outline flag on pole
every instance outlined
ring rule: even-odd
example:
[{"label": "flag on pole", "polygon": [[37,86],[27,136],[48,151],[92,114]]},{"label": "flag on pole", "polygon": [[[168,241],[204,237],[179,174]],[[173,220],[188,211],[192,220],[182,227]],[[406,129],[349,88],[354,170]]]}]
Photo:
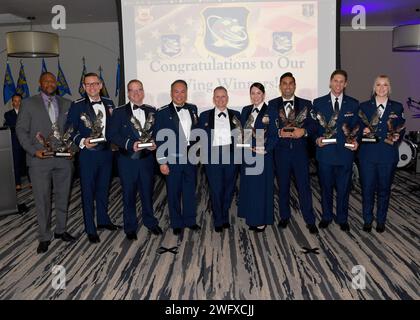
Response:
[{"label": "flag on pole", "polygon": [[59,61],[58,59],[58,64],[57,83],[57,88],[58,94],[61,96],[65,96],[63,95],[67,94],[71,95],[71,92],[67,82],[64,74],[61,68],[61,66]]},{"label": "flag on pole", "polygon": [[22,97],[22,99],[28,98],[30,96],[29,89],[26,78],[23,64],[21,59],[20,64],[21,64],[20,68],[19,75],[17,82],[16,89],[16,93],[20,94]]},{"label": "flag on pole", "polygon": [[45,72],[47,72],[47,69],[44,57],[42,60],[42,65],[41,74]]},{"label": "flag on pole", "polygon": [[[46,65],[44,57],[42,60],[41,70],[41,74],[43,74],[43,73],[48,71]],[[38,88],[38,91],[41,91],[40,85]]]},{"label": "flag on pole", "polygon": [[85,61],[85,57],[82,58],[83,63],[83,67],[82,74],[80,80],[79,86],[79,90],[78,90],[81,96],[84,97],[85,95],[85,90],[83,86],[84,77],[86,74],[87,73],[86,68]]},{"label": "flag on pole", "polygon": [[100,94],[102,96],[109,98],[109,94],[104,81],[102,74],[102,70],[103,70],[101,66],[99,66],[99,70],[98,68],[100,74],[99,75],[102,82],[102,88]]},{"label": "flag on pole", "polygon": [[120,87],[120,59],[118,58],[117,66],[116,77],[116,84],[115,97],[117,97],[119,93]]},{"label": "flag on pole", "polygon": [[4,104],[6,104],[12,97],[15,94],[16,90],[13,78],[8,60],[6,63],[7,63],[5,75],[4,80],[3,92]]}]

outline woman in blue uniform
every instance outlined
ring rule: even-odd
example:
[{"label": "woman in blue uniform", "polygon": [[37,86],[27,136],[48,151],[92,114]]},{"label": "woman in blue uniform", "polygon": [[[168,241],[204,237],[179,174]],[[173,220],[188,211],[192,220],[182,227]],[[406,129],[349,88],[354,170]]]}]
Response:
[{"label": "woman in blue uniform", "polygon": [[[239,217],[245,218],[246,222],[250,229],[259,232],[263,232],[267,226],[274,223],[273,210],[274,178],[273,159],[273,151],[276,141],[276,135],[275,116],[264,101],[265,97],[265,87],[260,83],[253,83],[250,88],[250,97],[252,104],[243,108],[241,114],[241,124],[245,132],[244,145],[248,142],[252,146],[244,148],[241,170],[240,181],[238,212]],[[255,130],[250,141],[246,141],[247,131],[249,132],[251,128]]]},{"label": "woman in blue uniform", "polygon": [[[376,194],[377,200],[376,231],[380,233],[385,232],[385,225],[389,203],[390,192],[395,170],[399,159],[398,146],[404,135],[404,131],[403,126],[405,122],[402,104],[390,99],[391,89],[390,79],[385,75],[380,75],[374,81],[372,98],[368,101],[361,103],[359,112],[361,127],[363,131],[363,138],[359,153],[361,181],[363,201],[363,216],[364,222],[363,231],[370,232],[372,228],[374,203]],[[377,142],[364,142],[369,138],[374,141],[377,136]]]}]

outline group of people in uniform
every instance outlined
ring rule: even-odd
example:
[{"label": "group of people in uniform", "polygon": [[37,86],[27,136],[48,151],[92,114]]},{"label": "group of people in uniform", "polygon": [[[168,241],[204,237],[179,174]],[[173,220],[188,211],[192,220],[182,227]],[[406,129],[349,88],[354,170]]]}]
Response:
[{"label": "group of people in uniform", "polygon": [[[197,231],[201,229],[196,220],[196,194],[197,164],[190,156],[196,147],[205,157],[203,165],[207,177],[215,232],[231,228],[229,215],[239,175],[238,216],[244,218],[250,230],[260,233],[274,223],[274,180],[277,179],[280,220],[277,225],[282,229],[287,227],[291,219],[290,190],[292,174],[295,178],[301,212],[310,233],[317,234],[318,228],[327,228],[334,219],[343,231],[349,231],[348,213],[353,161],[357,153],[359,160],[363,201],[363,230],[370,233],[374,217],[374,206],[376,197],[376,232],[384,232],[391,186],[398,159],[398,145],[404,134],[403,105],[390,99],[391,87],[389,77],[382,75],[377,77],[374,82],[371,99],[362,103],[344,93],[347,82],[347,73],[343,70],[335,70],[330,77],[330,92],[312,102],[295,96],[296,80],[290,71],[281,76],[279,86],[281,96],[265,103],[265,87],[256,81],[249,89],[250,105],[243,107],[241,112],[228,108],[229,98],[227,88],[220,86],[215,88],[213,94],[214,108],[198,113],[197,106],[187,102],[188,86],[184,80],[175,80],[171,86],[171,103],[158,109],[144,103],[145,94],[142,82],[136,79],[127,82],[128,103],[116,108],[111,100],[100,95],[102,81],[96,73],[87,73],[83,81],[86,97],[73,102],[55,95],[57,79],[47,71],[40,76],[40,94],[24,100],[17,116],[16,134],[27,156],[38,220],[39,238],[38,253],[45,253],[53,238],[72,242],[76,238],[66,231],[66,222],[72,181],[74,152],[79,152],[79,170],[85,231],[91,244],[101,242],[97,230],[104,229],[114,231],[122,228],[111,221],[108,209],[109,190],[112,177],[113,153],[117,152],[118,173],[122,187],[124,231],[128,240],[137,240],[138,220],[136,208],[137,192],[140,196],[142,221],[152,234],[159,235],[163,232],[154,214],[153,199],[155,168],[165,177],[170,225],[174,234],[178,235],[186,228]],[[317,228],[310,181],[308,145],[316,143],[316,155],[321,192],[322,216]],[[51,129],[55,127],[68,142],[68,156],[55,156],[46,150],[53,143],[39,137],[51,137]],[[234,161],[238,149],[242,153],[248,152],[255,161],[238,163]],[[54,192],[56,226],[53,234],[51,230],[51,199]],[[262,170],[256,174],[248,174],[254,163],[262,163]],[[198,130],[205,135],[204,143],[193,133]],[[336,188],[336,215],[333,211],[333,192]]]}]

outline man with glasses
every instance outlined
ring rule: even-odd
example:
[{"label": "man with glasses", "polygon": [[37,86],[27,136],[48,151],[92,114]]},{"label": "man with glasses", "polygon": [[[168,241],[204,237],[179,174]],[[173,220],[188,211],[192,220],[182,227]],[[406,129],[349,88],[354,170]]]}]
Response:
[{"label": "man with glasses", "polygon": [[58,125],[59,131],[63,135],[66,120],[66,116],[70,106],[70,101],[64,98],[55,95],[57,84],[55,76],[48,72],[43,72],[39,79],[41,93],[23,101],[19,111],[16,127],[16,133],[20,143],[26,152],[37,216],[39,244],[37,250],[38,254],[47,252],[52,239],[51,226],[52,202],[51,192],[53,188],[56,217],[56,226],[53,238],[68,242],[76,239],[66,231],[68,204],[72,180],[73,164],[71,158],[65,158],[53,157],[45,153],[46,145],[42,143],[41,135],[46,139],[51,134],[53,124]]},{"label": "man with glasses", "polygon": [[[80,177],[85,229],[90,243],[99,243],[100,239],[97,233],[97,229],[105,229],[113,231],[119,229],[119,226],[114,225],[111,221],[108,212],[108,205],[109,187],[111,179],[112,169],[112,153],[109,142],[107,140],[107,133],[109,129],[111,113],[115,106],[112,100],[108,98],[99,96],[103,85],[99,76],[95,73],[87,73],[84,78],[83,82],[83,86],[86,92],[86,97],[73,102],[69,111],[67,121],[67,126],[74,128],[71,137],[80,150],[79,162],[80,168]],[[96,201],[96,208],[97,228],[95,224],[94,211]],[[96,142],[97,138],[105,141]],[[95,137],[95,142],[91,141]]]},{"label": "man with glasses", "polygon": [[[155,109],[149,105],[143,104],[145,94],[144,93],[142,81],[135,79],[128,82],[127,86],[129,102],[126,104],[117,108],[113,114],[109,131],[110,140],[119,147],[118,167],[120,179],[123,191],[123,204],[124,230],[128,240],[137,240],[137,234],[138,224],[136,210],[136,197],[138,192],[140,196],[142,207],[142,216],[144,225],[155,235],[162,235],[162,230],[158,224],[158,220],[154,217],[153,206],[153,193],[155,160],[154,151],[156,148],[155,142],[150,142],[152,145],[148,147],[142,146],[143,139],[153,131],[153,125]],[[143,131],[152,125],[148,132]]]}]

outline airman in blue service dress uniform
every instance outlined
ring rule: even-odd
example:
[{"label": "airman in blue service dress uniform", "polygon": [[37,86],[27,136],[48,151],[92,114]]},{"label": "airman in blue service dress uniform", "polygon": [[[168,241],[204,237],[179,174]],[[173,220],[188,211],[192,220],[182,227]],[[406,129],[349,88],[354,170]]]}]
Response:
[{"label": "airman in blue service dress uniform", "polygon": [[[264,102],[265,96],[265,87],[260,83],[253,83],[250,88],[250,94],[252,105],[246,106],[242,109],[241,116],[241,123],[244,130],[251,130],[247,127],[250,126],[254,129],[264,130],[264,141],[257,143],[258,133],[250,142],[256,162],[252,164],[246,163],[246,156],[241,166],[238,212],[238,216],[246,219],[246,224],[253,230],[257,232],[263,232],[267,225],[273,224],[274,220],[274,174],[273,153],[276,141],[276,136],[277,132],[275,124],[275,114],[270,112],[268,105]],[[249,168],[259,166],[259,164],[263,164],[262,172],[255,174],[250,174]]]},{"label": "airman in blue service dress uniform", "polygon": [[[236,184],[238,165],[234,163],[234,136],[231,131],[236,129],[235,120],[240,122],[240,112],[226,108],[229,100],[226,88],[222,87],[215,87],[213,94],[213,100],[215,108],[205,111],[200,114],[199,123],[200,128],[206,131],[207,137],[206,144],[202,147],[207,149],[204,167],[209,184],[215,230],[219,232],[230,227],[229,216],[229,211],[232,201]],[[212,159],[217,161],[214,164]]]},{"label": "airman in blue service dress uniform", "polygon": [[[191,163],[188,157],[188,151],[195,141],[190,141],[190,136],[193,129],[198,128],[198,123],[197,106],[186,102],[187,98],[187,83],[183,80],[177,80],[171,84],[171,94],[172,102],[158,109],[156,116],[154,135],[158,149],[156,155],[157,160],[160,166],[160,172],[166,176],[166,181],[169,211],[170,221],[170,225],[175,235],[179,235],[185,227],[195,231],[201,229],[196,223],[196,202],[195,198],[196,184],[196,165]],[[171,140],[168,142],[159,139],[159,133],[163,134],[166,131],[172,135],[172,139],[164,138],[163,140]],[[169,147],[162,155],[159,150],[165,149],[165,145]]]},{"label": "airman in blue service dress uniform", "polygon": [[[345,147],[346,139],[343,129],[343,125],[348,126],[351,130],[355,129],[358,123],[358,116],[359,104],[357,100],[344,94],[344,90],[347,84],[347,73],[343,70],[336,70],[331,74],[330,81],[330,86],[331,92],[325,96],[315,99],[313,103],[313,115],[317,114],[317,119],[324,118],[327,125],[327,129],[321,125],[321,121],[317,121],[317,148],[316,157],[318,161],[318,171],[320,180],[321,190],[322,219],[319,224],[319,228],[327,228],[333,219],[333,190],[335,185],[337,193],[336,206],[337,210],[336,215],[336,221],[340,226],[341,230],[349,232],[348,215],[349,195],[351,184],[352,166],[354,158],[354,153],[358,146],[357,140],[353,141],[352,146]],[[322,142],[326,135],[328,129],[336,128],[336,133],[331,137],[337,139],[336,143],[326,144]],[[336,115],[338,115],[334,125],[330,120]]]},{"label": "airman in blue service dress uniform", "polygon": [[[404,135],[404,130],[403,126],[405,122],[402,103],[388,99],[391,92],[391,87],[389,77],[382,75],[375,79],[373,90],[373,98],[360,104],[361,127],[365,135],[374,134],[377,138],[377,143],[362,143],[358,154],[360,162],[360,172],[362,191],[363,217],[364,223],[363,230],[367,232],[371,231],[373,221],[374,217],[373,213],[375,198],[375,194],[377,198],[376,231],[380,233],[385,231],[385,225],[391,192],[391,187],[396,167],[399,159],[398,146]],[[376,126],[371,125],[376,121]]]},{"label": "airman in blue service dress uniform", "polygon": [[[126,104],[116,109],[113,113],[109,130],[109,135],[110,141],[119,147],[118,167],[119,175],[123,191],[123,206],[124,230],[129,240],[137,240],[137,235],[138,223],[136,211],[136,196],[138,191],[141,201],[143,223],[153,234],[158,235],[163,233],[158,224],[158,220],[154,217],[153,204],[154,171],[155,163],[155,155],[153,151],[156,149],[156,144],[146,137],[151,137],[153,130],[155,114],[155,108],[143,103],[144,97],[144,91],[142,82],[138,80],[131,80],[127,86],[129,102]],[[144,142],[152,143],[151,147],[139,147],[138,144]],[[142,132],[147,129],[149,132]]]},{"label": "airman in blue service dress uniform", "polygon": [[[98,123],[98,119],[102,118],[100,123],[102,128],[102,136],[106,138],[110,123],[110,119],[112,111],[115,107],[113,101],[108,98],[99,96],[100,91],[102,87],[102,82],[98,75],[94,73],[86,73],[83,85],[86,92],[86,97],[73,102],[68,113],[67,126],[71,126],[73,129],[71,136],[75,144],[79,146],[80,150],[79,162],[80,164],[80,177],[85,228],[89,241],[93,243],[101,242],[96,229],[118,230],[118,226],[114,225],[111,221],[108,214],[108,202],[109,188],[112,171],[112,154],[109,141],[98,143],[91,143],[93,123]],[[96,201],[97,223],[97,227],[95,224],[94,204]]]},{"label": "airman in blue service dress uniform", "polygon": [[313,135],[317,125],[310,115],[312,108],[312,103],[308,100],[303,99],[295,96],[296,82],[292,73],[288,72],[280,76],[280,85],[281,97],[275,98],[269,102],[269,108],[274,108],[279,131],[277,137],[279,137],[274,151],[275,167],[275,172],[279,188],[279,211],[281,219],[279,223],[279,228],[286,228],[289,222],[291,216],[290,203],[290,183],[292,173],[295,177],[299,198],[300,208],[308,229],[312,233],[319,233],[315,223],[315,217],[312,202],[312,195],[310,186],[309,167],[309,162],[307,148],[307,139],[309,135]]}]

